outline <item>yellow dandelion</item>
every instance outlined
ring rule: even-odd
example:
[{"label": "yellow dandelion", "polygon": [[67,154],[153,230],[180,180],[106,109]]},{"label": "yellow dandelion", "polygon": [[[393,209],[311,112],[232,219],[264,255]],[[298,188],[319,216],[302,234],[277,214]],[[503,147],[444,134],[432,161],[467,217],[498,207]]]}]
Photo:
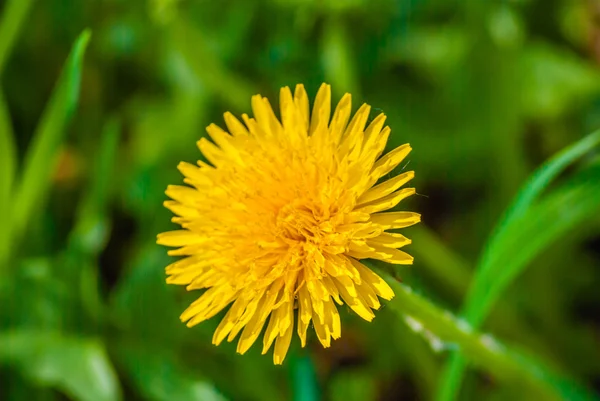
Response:
[{"label": "yellow dandelion", "polygon": [[171,219],[183,229],[159,234],[157,243],[179,249],[169,251],[169,255],[185,257],[166,267],[167,283],[187,286],[187,290],[206,290],[180,317],[190,327],[216,315],[232,303],[215,332],[212,341],[216,346],[226,339],[231,342],[241,332],[236,352],[245,353],[259,337],[268,317],[269,321],[263,337],[263,355],[275,341],[274,364],[281,364],[289,348],[295,324],[303,347],[306,343],[307,327],[312,323],[318,339],[325,348],[341,335],[341,322],[336,304],[345,304],[366,321],[371,321],[380,305],[379,297],[388,300],[394,296],[392,289],[360,260],[370,258],[396,264],[412,264],[413,257],[397,249],[412,242],[401,234],[388,231],[410,226],[420,221],[420,214],[402,211],[384,212],[415,192],[414,188],[399,189],[415,175],[410,171],[378,183],[406,157],[412,148],[406,143],[381,157],[391,129],[384,125],[386,115],[380,114],[366,126],[371,106],[363,104],[351,120],[351,95],[345,94],[331,115],[331,89],[324,83],[318,91],[311,116],[307,94],[302,85],[297,85],[293,96],[288,86],[280,91],[280,120],[276,116],[267,99],[256,94],[251,101],[254,118],[242,114],[243,124],[230,113],[223,115],[229,133],[213,124],[206,129],[212,141],[201,138],[197,145],[210,164],[199,161],[198,166],[182,162],[178,167],[189,186],[169,186],[166,193],[171,199],[164,204],[177,216]]}]

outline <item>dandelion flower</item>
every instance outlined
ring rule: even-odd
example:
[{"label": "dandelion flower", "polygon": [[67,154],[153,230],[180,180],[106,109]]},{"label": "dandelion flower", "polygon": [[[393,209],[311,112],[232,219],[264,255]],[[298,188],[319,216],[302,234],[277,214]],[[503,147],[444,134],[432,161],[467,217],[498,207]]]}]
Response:
[{"label": "dandelion flower", "polygon": [[401,211],[387,211],[415,192],[414,188],[400,188],[415,176],[411,170],[392,178],[386,177],[411,151],[407,143],[381,156],[391,131],[385,124],[385,115],[380,114],[367,125],[371,106],[363,104],[351,119],[351,95],[344,95],[331,115],[331,89],[324,83],[319,90],[311,114],[307,95],[302,85],[297,85],[294,95],[287,86],[280,91],[280,120],[275,114],[267,99],[256,94],[251,101],[254,118],[242,114],[243,124],[230,113],[223,115],[228,132],[213,124],[206,129],[212,141],[202,137],[197,145],[209,163],[199,161],[197,166],[183,162],[178,165],[187,186],[169,186],[166,193],[171,199],[164,204],[177,216],[171,219],[183,229],[159,234],[157,243],[179,249],[168,251],[170,255],[184,257],[166,268],[167,283],[185,285],[188,291],[204,289],[203,294],[182,313],[181,320],[191,327],[216,315],[231,305],[214,333],[212,342],[217,346],[225,339],[232,341],[241,333],[236,352],[245,353],[259,337],[269,319],[263,338],[263,355],[275,341],[274,364],[283,363],[295,329],[305,347],[308,326],[312,323],[318,339],[325,348],[341,335],[341,324],[337,306],[345,304],[363,319],[371,321],[380,305],[379,297],[388,300],[395,295],[386,282],[360,261],[369,258],[396,264],[412,264],[413,257],[397,249],[412,242],[402,234],[388,231],[410,226],[420,221],[420,214]]}]

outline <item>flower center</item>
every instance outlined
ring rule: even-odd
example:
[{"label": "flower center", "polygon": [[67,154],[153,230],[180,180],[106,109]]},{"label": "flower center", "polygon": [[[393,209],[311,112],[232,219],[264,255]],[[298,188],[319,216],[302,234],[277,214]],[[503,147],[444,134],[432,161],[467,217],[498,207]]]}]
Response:
[{"label": "flower center", "polygon": [[336,232],[336,228],[340,221],[341,214],[337,213],[332,215],[328,209],[316,207],[306,200],[295,200],[281,208],[276,217],[276,236],[292,247],[297,247],[299,246],[308,251],[317,248],[320,252],[327,251],[333,253],[339,253],[334,251],[336,247],[341,251],[348,239]]}]

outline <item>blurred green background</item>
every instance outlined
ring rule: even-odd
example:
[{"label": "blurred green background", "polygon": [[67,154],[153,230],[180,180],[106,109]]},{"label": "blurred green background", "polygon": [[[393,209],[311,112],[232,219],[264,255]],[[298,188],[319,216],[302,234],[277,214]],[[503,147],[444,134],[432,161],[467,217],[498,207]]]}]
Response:
[{"label": "blurred green background", "polygon": [[[598,135],[587,136],[600,127],[600,2],[595,0],[85,0],[0,0],[0,368],[0,400],[90,400],[328,400],[337,401],[461,399],[593,399],[600,388],[600,162],[597,151]],[[342,307],[343,335],[326,350],[312,338],[304,351],[296,337],[284,366],[275,367],[256,345],[244,357],[235,354],[235,344],[210,345],[217,318],[188,330],[177,317],[197,295],[165,284],[166,250],[154,244],[156,233],[175,228],[162,204],[166,185],[181,183],[177,162],[200,158],[195,144],[211,121],[222,125],[222,113],[228,110],[237,115],[250,111],[250,96],[259,92],[276,105],[279,87],[304,83],[312,99],[321,82],[331,83],[336,102],[344,92],[352,92],[355,110],[363,101],[386,113],[392,130],[389,148],[408,142],[414,148],[408,168],[416,170],[417,195],[401,206],[422,213],[423,225],[406,230],[415,260],[414,267],[378,266],[413,289],[367,324]],[[473,363],[461,378],[458,349]],[[532,175],[543,162],[564,149],[563,154]],[[467,322],[493,337],[472,335]],[[416,295],[426,306],[406,309]],[[461,321],[450,320],[445,310],[466,317]],[[468,334],[464,339],[448,340],[450,332]],[[448,368],[451,354],[459,367]]]}]

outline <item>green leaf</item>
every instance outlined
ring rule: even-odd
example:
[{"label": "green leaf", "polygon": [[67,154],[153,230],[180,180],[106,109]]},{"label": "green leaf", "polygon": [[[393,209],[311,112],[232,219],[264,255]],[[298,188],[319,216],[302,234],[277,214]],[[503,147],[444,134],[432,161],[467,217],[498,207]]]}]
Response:
[{"label": "green leaf", "polygon": [[458,348],[467,359],[496,377],[508,383],[516,384],[530,388],[538,393],[541,399],[551,400],[556,399],[585,400],[593,400],[598,399],[584,388],[545,369],[543,365],[523,355],[512,350],[498,342],[491,336],[474,331],[469,324],[456,318],[450,313],[437,307],[424,298],[416,294],[408,287],[398,282],[382,271],[377,269],[378,274],[385,279],[395,292],[395,298],[388,303],[389,308],[398,314],[416,332],[422,335],[432,346],[435,350],[454,349]]},{"label": "green leaf", "polygon": [[[532,206],[543,191],[567,166],[593,149],[600,143],[600,131],[593,133],[560,152],[541,166],[522,187],[514,201],[501,220],[485,248],[463,308],[464,314],[468,322],[476,327],[480,326],[490,310],[502,293],[538,254],[578,225],[595,216],[600,208],[600,188],[598,184],[598,174],[594,169],[581,173],[579,180],[573,179],[568,187],[557,190],[543,201]],[[453,399],[459,388],[465,366],[459,355],[454,355],[448,367],[438,395],[438,400],[448,400]]]},{"label": "green leaf", "polygon": [[65,64],[64,69],[50,100],[43,114],[25,158],[23,174],[16,189],[12,212],[12,239],[19,239],[47,191],[50,184],[50,179],[56,162],[59,147],[65,137],[67,125],[75,113],[78,102],[84,53],[90,38],[90,32],[86,30],[77,39]]},{"label": "green leaf", "polygon": [[[468,319],[477,326],[483,317],[480,312],[473,312],[472,309],[482,307],[481,299],[490,291],[489,285],[503,289],[500,282],[496,281],[497,277],[508,272],[505,263],[497,259],[502,256],[511,255],[509,262],[517,275],[519,269],[526,267],[523,262],[515,263],[514,252],[529,252],[535,249],[537,253],[543,249],[530,246],[524,247],[513,241],[506,242],[523,232],[522,225],[534,221],[536,216],[529,216],[527,211],[544,190],[565,168],[600,144],[600,130],[589,135],[555,155],[534,172],[521,189],[494,231],[486,246],[476,272],[476,277],[470,289],[465,305]],[[537,237],[538,232],[528,234],[537,236],[532,238],[537,242],[543,238],[547,238],[539,246],[550,242],[555,238],[548,238],[547,234],[558,228],[569,229],[572,225],[564,225],[568,221],[551,216],[544,222],[538,221],[538,230],[542,237]],[[586,198],[578,198],[593,212],[594,202]],[[560,208],[566,206],[559,203],[554,203],[547,207]],[[570,224],[575,224],[578,215],[572,213]],[[547,221],[554,221],[560,225],[548,226]],[[578,212],[583,212],[578,204],[574,206]],[[536,254],[532,254],[527,261],[531,260]],[[577,198],[568,198],[577,203]]]},{"label": "green leaf", "polygon": [[0,75],[1,77],[5,65],[21,29],[30,9],[34,2],[33,0],[10,0],[5,3],[0,22]]},{"label": "green leaf", "polygon": [[124,366],[126,372],[138,390],[146,400],[159,401],[222,401],[226,400],[214,387],[211,383],[200,377],[196,377],[190,371],[185,369],[169,354],[155,349],[145,349],[138,346],[124,346],[119,348],[119,359]]},{"label": "green leaf", "polygon": [[578,103],[598,94],[600,87],[600,75],[594,65],[583,60],[567,50],[540,43],[530,45],[522,57],[521,66],[523,76],[521,98],[527,114],[532,117],[549,119],[559,117]]},{"label": "green leaf", "polygon": [[0,333],[0,363],[15,367],[26,377],[41,386],[48,386],[56,388],[75,400],[86,401],[117,401],[121,399],[121,395],[116,375],[103,347],[97,341],[66,337],[59,334],[29,330],[19,330]]},{"label": "green leaf", "polygon": [[496,252],[490,255],[489,273],[482,275],[473,291],[471,300],[466,304],[465,313],[468,319],[478,325],[481,323],[501,294],[507,287],[525,268],[535,257],[552,244],[580,225],[598,215],[600,211],[600,169],[595,168],[586,171],[578,177],[580,182],[573,183],[574,179],[564,188],[559,189],[552,193],[520,217],[514,219],[497,243]]},{"label": "green leaf", "polygon": [[[10,116],[2,93],[0,90],[0,212],[4,221],[8,221],[8,214],[4,215],[10,209],[12,188],[17,160],[14,138]],[[8,224],[0,224],[0,271],[3,270],[5,260],[8,254],[10,233]]]}]

